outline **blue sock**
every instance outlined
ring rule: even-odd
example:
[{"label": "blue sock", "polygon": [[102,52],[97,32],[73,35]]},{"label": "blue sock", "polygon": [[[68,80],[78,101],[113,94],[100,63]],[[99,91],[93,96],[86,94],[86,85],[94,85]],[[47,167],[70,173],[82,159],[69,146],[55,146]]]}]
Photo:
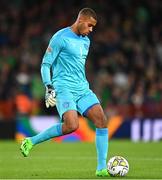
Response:
[{"label": "blue sock", "polygon": [[32,137],[30,137],[31,141],[32,141],[33,145],[35,145],[39,143],[43,142],[50,139],[54,137],[57,137],[63,135],[62,132],[62,123],[57,123],[59,124],[56,124],[42,132]]},{"label": "blue sock", "polygon": [[107,158],[108,146],[108,129],[106,128],[96,128],[96,142],[97,158],[97,170],[99,170],[107,168],[107,164],[106,162]]}]

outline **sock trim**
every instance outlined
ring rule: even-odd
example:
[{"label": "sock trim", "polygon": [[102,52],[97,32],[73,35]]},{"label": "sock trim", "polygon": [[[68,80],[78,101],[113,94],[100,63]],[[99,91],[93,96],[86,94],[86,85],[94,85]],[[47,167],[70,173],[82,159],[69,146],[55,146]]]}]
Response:
[{"label": "sock trim", "polygon": [[62,135],[62,123],[59,123],[61,124],[57,126],[57,130],[58,134]]},{"label": "sock trim", "polygon": [[96,135],[98,135],[103,136],[108,134],[108,128],[96,128]]}]

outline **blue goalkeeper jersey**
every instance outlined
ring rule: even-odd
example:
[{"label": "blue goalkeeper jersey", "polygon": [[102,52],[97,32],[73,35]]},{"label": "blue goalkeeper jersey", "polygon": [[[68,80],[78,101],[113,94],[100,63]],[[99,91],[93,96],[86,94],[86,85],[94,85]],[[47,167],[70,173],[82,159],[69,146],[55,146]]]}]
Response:
[{"label": "blue goalkeeper jersey", "polygon": [[[89,48],[90,42],[89,38],[86,36],[80,36],[76,34],[72,31],[70,27],[69,27],[62,29],[55,33],[51,39],[48,47],[43,58],[41,69],[41,73],[43,82],[45,85],[49,84],[53,84],[54,88],[58,91],[66,88],[73,92],[83,91],[88,88],[89,88],[89,84],[87,81],[85,73],[85,64]],[[51,74],[50,70],[52,70]]]}]

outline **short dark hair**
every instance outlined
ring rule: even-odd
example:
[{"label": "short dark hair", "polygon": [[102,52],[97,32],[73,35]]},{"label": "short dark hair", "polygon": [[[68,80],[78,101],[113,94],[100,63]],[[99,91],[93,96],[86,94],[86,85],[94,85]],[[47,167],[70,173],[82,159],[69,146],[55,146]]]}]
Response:
[{"label": "short dark hair", "polygon": [[79,15],[83,15],[87,16],[92,17],[97,21],[97,16],[94,10],[90,8],[84,8],[79,11]]}]

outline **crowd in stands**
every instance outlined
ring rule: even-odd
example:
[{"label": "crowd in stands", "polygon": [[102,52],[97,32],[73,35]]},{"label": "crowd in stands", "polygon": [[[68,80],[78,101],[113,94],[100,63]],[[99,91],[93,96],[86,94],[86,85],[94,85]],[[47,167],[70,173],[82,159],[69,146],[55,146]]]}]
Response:
[{"label": "crowd in stands", "polygon": [[46,109],[44,103],[44,97],[45,89],[42,83],[40,73],[40,67],[43,55],[47,47],[49,39],[58,30],[64,27],[69,26],[74,22],[80,9],[84,7],[90,7],[96,11],[98,16],[98,24],[94,31],[90,36],[91,42],[91,46],[86,66],[86,73],[91,87],[97,94],[105,110],[108,112],[116,113],[113,110],[117,107],[124,107],[128,110],[128,106],[139,110],[136,115],[141,116],[143,112],[153,112],[160,116],[162,113],[160,109],[162,101],[162,16],[160,15],[162,11],[162,0],[122,0],[118,1],[108,0],[35,0],[15,0],[11,1],[7,0],[1,0],[0,11],[0,119],[7,118],[9,119],[19,113],[35,114],[33,115],[56,113],[56,109]]}]

